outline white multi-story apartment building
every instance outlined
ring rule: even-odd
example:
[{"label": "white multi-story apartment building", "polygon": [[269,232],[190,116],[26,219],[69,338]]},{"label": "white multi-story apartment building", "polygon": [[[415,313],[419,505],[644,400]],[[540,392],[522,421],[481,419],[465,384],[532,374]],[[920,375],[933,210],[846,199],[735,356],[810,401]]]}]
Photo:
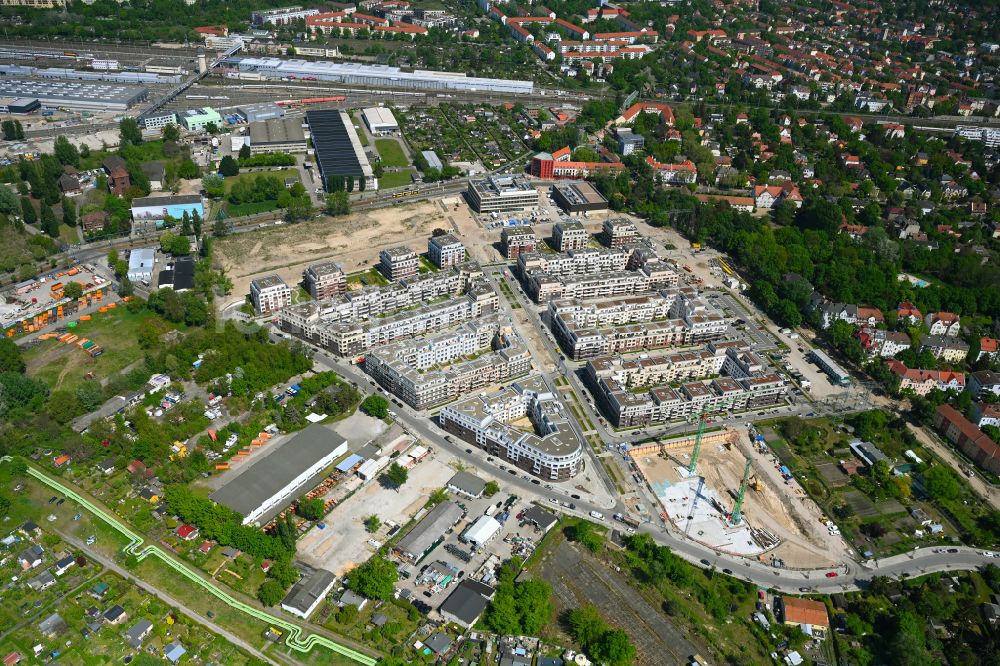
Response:
[{"label": "white multi-story apartment building", "polygon": [[419,262],[416,252],[405,246],[383,249],[379,255],[380,260],[379,269],[390,280],[400,280],[417,275]]},{"label": "white multi-story apartment building", "polygon": [[255,26],[274,25],[287,25],[297,20],[303,20],[309,17],[320,13],[320,9],[305,9],[300,6],[291,6],[289,7],[255,11],[251,13],[251,24]]},{"label": "white multi-story apartment building", "polygon": [[589,242],[589,234],[582,223],[575,221],[559,222],[554,225],[553,232],[554,245],[559,252],[567,252],[586,248]]},{"label": "white multi-story apartment building", "polygon": [[495,175],[479,180],[470,180],[467,193],[472,208],[478,213],[496,213],[518,212],[537,209],[539,201],[539,196],[537,191],[528,179],[518,176],[505,176]]},{"label": "white multi-story apartment building", "polygon": [[257,314],[264,315],[277,312],[291,304],[291,290],[285,282],[277,275],[272,275],[252,280],[250,284],[250,294],[251,300]]},{"label": "white multi-story apartment building", "polygon": [[[444,407],[439,414],[440,423],[444,429],[527,472],[544,479],[561,480],[575,477],[583,468],[583,445],[568,410],[540,377],[531,377],[516,382],[495,393],[475,397]],[[529,416],[534,428],[533,432],[520,429],[510,423]]]},{"label": "white multi-story apartment building", "polygon": [[463,323],[454,329],[381,347],[365,356],[364,369],[390,391],[418,410],[452,400],[466,393],[527,373],[532,365],[530,353],[508,323],[501,322],[495,315]]},{"label": "white multi-story apartment building", "polygon": [[333,261],[326,261],[308,266],[303,273],[303,279],[306,289],[314,300],[326,300],[342,294],[346,292],[346,277],[341,267]]},{"label": "white multi-story apartment building", "polygon": [[465,260],[465,246],[454,234],[448,233],[437,236],[432,236],[428,241],[428,256],[431,262],[440,268],[449,268],[457,265],[461,263]]}]

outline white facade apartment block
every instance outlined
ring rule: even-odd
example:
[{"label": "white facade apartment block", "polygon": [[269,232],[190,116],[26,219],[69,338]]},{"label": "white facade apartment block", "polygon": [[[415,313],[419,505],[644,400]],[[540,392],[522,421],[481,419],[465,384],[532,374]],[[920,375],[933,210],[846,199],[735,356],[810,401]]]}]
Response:
[{"label": "white facade apartment block", "polygon": [[277,275],[271,275],[263,278],[252,280],[250,286],[250,297],[257,314],[270,314],[281,310],[291,304],[291,290],[285,282]]},{"label": "white facade apartment block", "polygon": [[465,258],[465,246],[457,237],[452,234],[448,233],[438,236],[432,236],[428,241],[428,255],[431,262],[439,268],[447,268],[455,266],[463,262]]}]

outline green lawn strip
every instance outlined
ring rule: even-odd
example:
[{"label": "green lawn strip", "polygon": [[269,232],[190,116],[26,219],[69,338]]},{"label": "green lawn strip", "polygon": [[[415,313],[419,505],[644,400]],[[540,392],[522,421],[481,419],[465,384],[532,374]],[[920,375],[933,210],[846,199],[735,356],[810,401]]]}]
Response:
[{"label": "green lawn strip", "polygon": [[398,167],[408,167],[409,163],[402,148],[397,140],[393,138],[380,138],[375,140],[375,145],[381,159],[382,165],[387,168]]},{"label": "green lawn strip", "polygon": [[412,174],[415,173],[412,169],[403,169],[405,170],[384,173],[381,177],[378,178],[379,189],[389,189],[407,186],[412,183]]},{"label": "green lawn strip", "polygon": [[[282,168],[274,170],[250,171],[243,171],[235,176],[230,176],[225,178],[225,192],[228,193],[237,181],[250,179],[251,180],[260,175],[278,176],[283,180],[286,178],[293,177],[299,180],[299,173],[297,169],[291,168]],[[255,167],[253,168],[268,169],[267,167]]]}]

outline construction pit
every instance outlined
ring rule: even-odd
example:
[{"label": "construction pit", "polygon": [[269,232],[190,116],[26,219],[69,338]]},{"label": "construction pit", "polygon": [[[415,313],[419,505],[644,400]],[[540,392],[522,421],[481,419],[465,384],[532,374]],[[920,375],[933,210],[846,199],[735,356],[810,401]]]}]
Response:
[{"label": "construction pit", "polygon": [[[837,536],[829,534],[820,520],[820,510],[806,496],[794,480],[785,479],[772,463],[771,455],[752,448],[746,431],[733,429],[703,434],[694,475],[689,472],[696,439],[695,435],[634,447],[628,453],[639,472],[661,504],[661,515],[668,519],[674,529],[692,540],[724,553],[795,568],[831,565],[843,560],[848,546]],[[748,458],[751,464],[739,522],[731,519],[743,481]]]}]

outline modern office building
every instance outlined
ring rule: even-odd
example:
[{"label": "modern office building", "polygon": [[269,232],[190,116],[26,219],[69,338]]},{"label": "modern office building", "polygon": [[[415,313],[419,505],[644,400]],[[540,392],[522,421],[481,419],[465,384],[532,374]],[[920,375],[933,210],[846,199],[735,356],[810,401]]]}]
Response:
[{"label": "modern office building", "polygon": [[172,124],[177,124],[177,115],[173,112],[160,112],[142,119],[143,127],[148,130],[154,130],[161,129]]},{"label": "modern office building", "polygon": [[501,233],[501,248],[504,255],[508,260],[517,260],[521,253],[534,253],[537,245],[537,238],[533,228],[529,226],[516,226],[514,227],[505,227]]},{"label": "modern office building", "polygon": [[389,279],[395,281],[415,276],[418,272],[419,262],[416,252],[405,246],[383,249],[379,254],[379,270]]},{"label": "modern office building", "polygon": [[582,223],[575,221],[569,221],[567,222],[559,222],[554,225],[553,232],[553,237],[555,249],[559,252],[564,253],[573,250],[578,250],[586,248],[589,242],[589,235]]},{"label": "modern office building", "polygon": [[258,315],[268,315],[279,311],[291,304],[291,290],[285,282],[277,275],[272,275],[252,280],[250,284],[250,297],[255,310]]},{"label": "modern office building", "polygon": [[432,90],[453,90],[518,94],[532,94],[534,87],[533,81],[471,77],[460,73],[423,70],[405,71],[399,67],[355,62],[310,61],[299,59],[240,57],[227,58],[221,65],[234,69],[239,73],[252,74],[275,79],[295,77],[299,79],[310,77],[320,81],[332,81],[349,84]]},{"label": "modern office building", "polygon": [[539,201],[538,193],[528,180],[520,176],[510,176],[495,175],[477,180],[470,180],[467,191],[467,196],[470,204],[477,213],[503,213],[516,212],[537,209]]},{"label": "modern office building", "polygon": [[218,127],[222,127],[223,123],[223,119],[219,113],[210,107],[205,107],[196,109],[190,109],[178,114],[178,119],[181,125],[189,131],[198,132],[204,131],[209,123],[214,124]]},{"label": "modern office building", "polygon": [[632,130],[619,128],[615,132],[615,136],[617,143],[618,150],[624,157],[632,154],[637,150],[643,148],[644,144],[644,137],[631,131]]},{"label": "modern office building", "polygon": [[[439,414],[440,423],[444,429],[527,472],[547,480],[564,480],[575,477],[583,469],[583,441],[569,411],[541,378],[536,376],[517,381],[496,392],[467,399],[444,407]],[[534,431],[523,430],[511,424],[525,417],[529,418],[534,427]]]},{"label": "modern office building", "polygon": [[450,268],[464,262],[465,258],[465,246],[453,233],[446,233],[441,235],[431,237],[428,241],[428,257],[433,264],[440,268]]},{"label": "modern office building", "polygon": [[399,131],[399,126],[391,111],[385,107],[371,107],[363,109],[362,114],[363,119],[369,131],[376,136],[391,134]]},{"label": "modern office building", "polygon": [[326,261],[310,265],[303,271],[303,281],[306,289],[312,298],[316,300],[327,300],[346,292],[346,277],[341,267],[333,261]]},{"label": "modern office building", "polygon": [[358,190],[375,190],[379,185],[349,115],[343,110],[318,110],[307,112],[306,121],[309,128],[324,189],[332,191],[345,187],[348,179],[352,180]]},{"label": "modern office building", "polygon": [[269,119],[265,121],[251,122],[249,126],[249,142],[251,154],[257,154],[271,152],[300,153],[307,151],[309,138],[300,118],[285,117]]},{"label": "modern office building", "polygon": [[554,185],[552,189],[553,199],[557,205],[565,211],[572,214],[595,212],[609,209],[608,202],[592,184],[586,181],[561,183]]}]

